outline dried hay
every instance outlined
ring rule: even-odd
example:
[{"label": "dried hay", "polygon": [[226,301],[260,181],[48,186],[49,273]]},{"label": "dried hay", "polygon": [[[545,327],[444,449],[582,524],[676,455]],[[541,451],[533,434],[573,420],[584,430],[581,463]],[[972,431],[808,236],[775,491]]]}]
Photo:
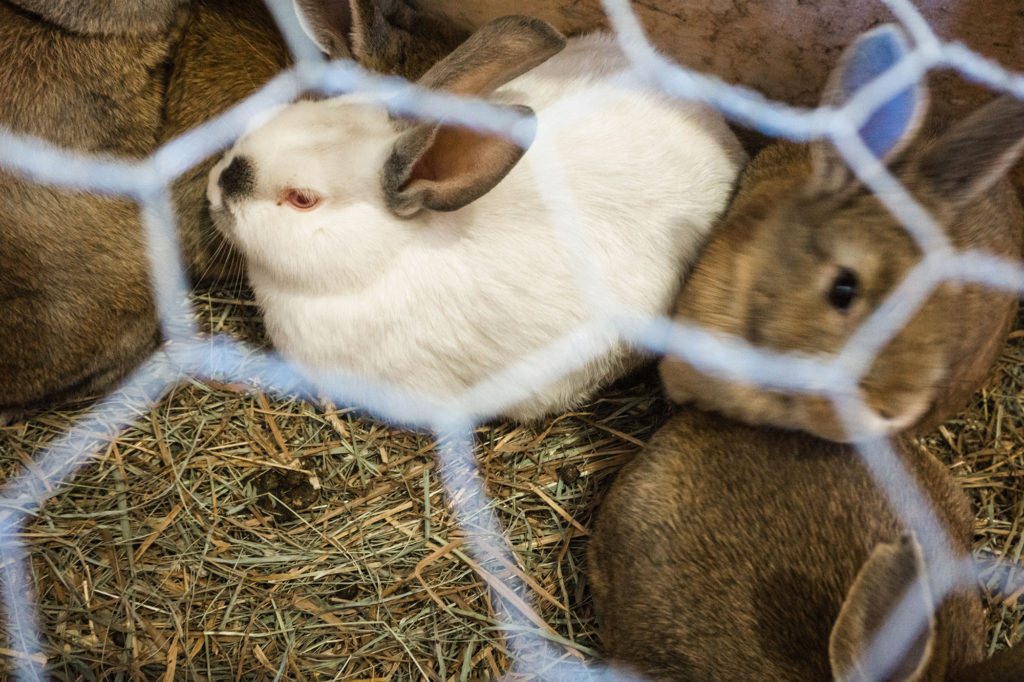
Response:
[{"label": "dried hay", "polygon": [[[652,372],[625,379],[580,412],[525,427],[496,422],[476,430],[478,462],[519,563],[515,566],[480,568],[468,554],[435,475],[432,441],[426,436],[393,429],[344,409],[325,409],[299,401],[276,401],[229,385],[183,384],[102,452],[52,497],[23,535],[29,544],[49,672],[55,679],[249,679],[452,680],[497,678],[509,662],[486,585],[510,570],[527,579],[532,602],[544,621],[536,625],[570,660],[592,660],[598,645],[583,569],[586,536],[595,504],[617,471],[670,414]],[[988,554],[1019,559],[1024,541],[1024,370],[1023,330],[1007,345],[988,387],[964,413],[921,442],[946,463],[978,504],[976,548]],[[31,415],[29,421],[0,430],[0,468],[8,480],[90,406],[85,402]],[[196,296],[207,329],[263,338],[252,302],[244,295],[210,289]],[[1012,594],[995,594],[988,600],[992,649],[1021,637],[1020,589]]]}]

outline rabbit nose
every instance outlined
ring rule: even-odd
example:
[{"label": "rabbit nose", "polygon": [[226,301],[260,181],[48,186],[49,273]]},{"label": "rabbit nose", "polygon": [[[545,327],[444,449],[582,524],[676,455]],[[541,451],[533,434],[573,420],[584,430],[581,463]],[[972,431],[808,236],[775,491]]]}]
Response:
[{"label": "rabbit nose", "polygon": [[254,169],[252,163],[245,156],[236,156],[222,172],[218,180],[218,184],[225,198],[239,198],[253,191],[254,185]]}]

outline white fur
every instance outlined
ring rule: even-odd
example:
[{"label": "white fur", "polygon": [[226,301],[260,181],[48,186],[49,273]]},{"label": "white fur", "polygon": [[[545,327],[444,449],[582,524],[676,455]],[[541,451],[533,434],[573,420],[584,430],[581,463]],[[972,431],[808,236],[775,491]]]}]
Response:
[{"label": "white fur", "polygon": [[[293,104],[260,129],[244,137],[211,173],[209,196],[219,227],[242,251],[273,342],[287,356],[315,370],[341,369],[440,398],[449,398],[579,327],[590,314],[543,188],[551,186],[545,164],[555,157],[582,218],[581,225],[609,290],[621,305],[639,315],[667,314],[682,278],[715,219],[721,214],[746,156],[720,116],[706,107],[672,100],[632,74],[612,37],[596,34],[573,40],[548,61],[499,89],[491,99],[530,106],[538,115],[538,134],[523,158],[493,190],[461,209],[448,213],[424,211],[409,219],[396,218],[385,206],[380,181],[381,168],[397,136],[384,111],[352,96]],[[506,411],[509,416],[528,419],[574,406],[636,362],[636,353],[619,342],[606,355],[551,383]],[[216,183],[222,169],[239,153],[253,160],[256,168],[256,192],[245,201],[223,203]],[[313,188],[325,197],[322,206],[305,213],[277,203],[283,187]]]}]

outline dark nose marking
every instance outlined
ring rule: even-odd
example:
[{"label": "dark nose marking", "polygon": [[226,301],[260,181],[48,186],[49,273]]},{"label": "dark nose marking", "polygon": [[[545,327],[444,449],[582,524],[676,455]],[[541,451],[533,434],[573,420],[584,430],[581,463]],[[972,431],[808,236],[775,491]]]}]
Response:
[{"label": "dark nose marking", "polygon": [[225,198],[239,198],[252,192],[254,188],[254,171],[252,163],[245,156],[236,156],[221,173],[218,182]]}]

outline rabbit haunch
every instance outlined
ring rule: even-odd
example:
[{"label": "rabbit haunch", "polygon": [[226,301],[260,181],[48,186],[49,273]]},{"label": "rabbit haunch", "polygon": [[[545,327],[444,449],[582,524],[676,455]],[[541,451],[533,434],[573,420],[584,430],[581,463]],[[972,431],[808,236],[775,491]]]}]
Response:
[{"label": "rabbit haunch", "polygon": [[[853,446],[821,440],[806,433],[745,425],[711,413],[686,409],[669,421],[619,474],[597,512],[588,553],[588,576],[600,622],[606,656],[654,680],[877,680],[1003,682],[1024,679],[1024,647],[1014,647],[982,662],[984,619],[977,587],[969,581],[947,590],[949,560],[961,563],[970,557],[973,514],[968,499],[942,464],[908,441],[893,441],[893,454],[928,503],[921,509],[908,488],[880,486]],[[874,644],[890,617],[901,618],[893,632],[899,655],[887,675]],[[935,520],[946,538],[931,537],[925,518]]]},{"label": "rabbit haunch", "polygon": [[[601,277],[615,302],[634,314],[665,314],[710,225],[723,210],[745,155],[719,115],[704,107],[672,100],[633,75],[611,36],[596,34],[570,40],[563,51],[494,91],[489,101],[536,113],[536,135],[528,150],[491,147],[487,137],[460,129],[420,127],[436,146],[448,136],[474,150],[472,158],[433,157],[433,148],[403,166],[409,177],[394,177],[395,157],[418,143],[415,129],[391,121],[385,109],[357,95],[292,105],[240,141],[212,172],[208,191],[217,224],[246,257],[251,281],[277,348],[314,371],[344,370],[442,399],[452,397],[587,323],[590,304],[578,277],[584,267]],[[486,60],[521,61],[519,33],[540,30],[529,19],[507,18],[491,23],[475,35],[424,77],[428,85],[471,95],[464,81],[494,83],[495,76],[473,73]],[[634,364],[638,354],[607,331],[599,341],[606,349],[569,374],[518,402],[506,415],[527,419],[572,406]],[[571,251],[559,229],[571,221],[585,236],[592,263]],[[233,183],[240,159],[252,182]],[[317,204],[309,211],[293,205],[296,194]],[[220,173],[236,162],[226,183]],[[572,204],[579,217],[561,207]],[[434,177],[452,172],[456,179]],[[480,44],[490,49],[482,59]]]}]

